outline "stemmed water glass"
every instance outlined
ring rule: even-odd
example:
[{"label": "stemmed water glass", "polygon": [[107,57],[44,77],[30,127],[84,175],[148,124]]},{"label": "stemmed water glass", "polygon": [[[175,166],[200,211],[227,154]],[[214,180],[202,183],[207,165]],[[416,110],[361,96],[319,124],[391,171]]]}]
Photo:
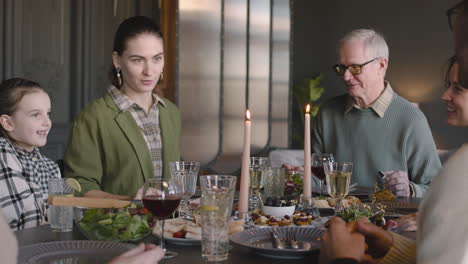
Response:
[{"label": "stemmed water glass", "polygon": [[190,197],[195,194],[198,175],[199,167],[200,163],[193,161],[176,161],[169,163],[171,175],[171,178],[174,184],[179,186],[179,188],[182,194],[182,197],[180,205],[180,217],[185,219],[192,220],[194,219],[190,209],[189,201]]},{"label": "stemmed water glass", "polygon": [[319,180],[319,192],[321,197],[323,194],[323,188],[325,181],[325,175],[324,168],[323,164],[326,163],[331,162],[335,162],[334,157],[332,154],[324,153],[313,153],[312,157],[311,158],[311,168],[312,172]]},{"label": "stemmed water glass", "polygon": [[331,197],[335,199],[335,213],[339,212],[342,208],[342,199],[348,195],[353,166],[353,163],[349,162],[330,162],[328,163],[324,163],[323,165],[326,176],[328,193]]},{"label": "stemmed water glass", "polygon": [[148,180],[145,184],[143,188],[143,192],[142,199],[144,207],[150,211],[154,217],[161,221],[160,240],[160,247],[164,250],[165,254],[164,258],[171,258],[179,255],[175,252],[167,251],[165,247],[164,234],[164,220],[170,217],[179,205],[182,195],[180,190],[177,185],[167,181],[160,179],[153,178]]}]

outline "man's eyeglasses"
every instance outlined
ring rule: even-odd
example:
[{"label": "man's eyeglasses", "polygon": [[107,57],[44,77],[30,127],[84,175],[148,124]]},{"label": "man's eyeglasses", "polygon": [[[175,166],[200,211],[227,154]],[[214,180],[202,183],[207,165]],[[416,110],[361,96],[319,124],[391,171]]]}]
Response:
[{"label": "man's eyeglasses", "polygon": [[463,12],[464,6],[465,5],[464,1],[461,1],[461,2],[457,4],[451,8],[446,11],[446,14],[448,18],[448,21],[450,30],[453,30],[453,27],[456,20],[458,16],[459,15]]},{"label": "man's eyeglasses", "polygon": [[366,65],[380,58],[378,57],[379,58],[375,58],[362,64],[353,64],[349,65],[337,64],[333,66],[333,70],[335,71],[337,75],[342,76],[345,74],[346,70],[350,70],[348,71],[353,75],[358,75],[362,73],[362,68]]}]

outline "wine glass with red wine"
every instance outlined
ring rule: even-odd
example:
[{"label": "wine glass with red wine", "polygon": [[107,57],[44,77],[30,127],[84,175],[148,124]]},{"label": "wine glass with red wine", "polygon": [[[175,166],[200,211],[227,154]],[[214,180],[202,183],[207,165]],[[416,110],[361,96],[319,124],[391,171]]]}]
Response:
[{"label": "wine glass with red wine", "polygon": [[315,175],[319,180],[319,188],[320,196],[324,195],[323,194],[323,188],[325,181],[325,174],[323,166],[324,163],[333,162],[335,161],[333,156],[332,154],[324,153],[313,153],[312,157],[311,158],[311,163],[312,167],[311,168],[313,175]]},{"label": "wine glass with red wine", "polygon": [[161,221],[160,243],[160,247],[164,250],[165,254],[164,258],[172,258],[178,255],[178,253],[166,250],[165,246],[164,235],[164,219],[171,217],[174,212],[178,207],[180,203],[182,197],[182,193],[176,184],[172,184],[171,182],[160,179],[153,178],[148,180],[144,185],[142,199],[144,207],[152,213],[154,217]]}]

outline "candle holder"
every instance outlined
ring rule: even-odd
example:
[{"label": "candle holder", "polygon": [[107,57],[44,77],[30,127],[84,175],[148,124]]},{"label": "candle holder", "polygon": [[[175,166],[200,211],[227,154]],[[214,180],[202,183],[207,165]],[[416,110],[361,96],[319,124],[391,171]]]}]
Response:
[{"label": "candle holder", "polygon": [[302,193],[299,197],[299,202],[297,206],[297,210],[300,212],[303,212],[313,216],[314,217],[318,217],[320,216],[320,212],[319,211],[315,206],[314,198],[311,196],[304,196]]},{"label": "candle holder", "polygon": [[235,220],[239,220],[244,219],[244,225],[243,223],[244,230],[251,229],[255,227],[255,223],[253,221],[250,213],[248,212],[243,212],[235,211],[233,218]]},{"label": "candle holder", "polygon": [[250,178],[249,195],[249,204],[248,209],[250,213],[256,209],[261,209],[262,204],[262,200],[261,196],[260,191],[263,187],[264,179],[263,180],[264,174],[263,168],[267,166],[268,162],[268,157],[251,157],[250,160],[249,174]]}]

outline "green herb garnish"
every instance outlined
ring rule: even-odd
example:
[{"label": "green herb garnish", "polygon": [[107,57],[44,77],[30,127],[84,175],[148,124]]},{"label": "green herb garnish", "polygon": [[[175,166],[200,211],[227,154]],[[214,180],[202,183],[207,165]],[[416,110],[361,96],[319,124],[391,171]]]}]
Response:
[{"label": "green herb garnish", "polygon": [[357,220],[362,217],[366,217],[370,219],[370,218],[374,217],[375,213],[373,212],[369,206],[365,205],[361,207],[355,206],[351,206],[347,208],[345,208],[337,213],[336,215],[344,220],[344,221],[349,222]]}]

